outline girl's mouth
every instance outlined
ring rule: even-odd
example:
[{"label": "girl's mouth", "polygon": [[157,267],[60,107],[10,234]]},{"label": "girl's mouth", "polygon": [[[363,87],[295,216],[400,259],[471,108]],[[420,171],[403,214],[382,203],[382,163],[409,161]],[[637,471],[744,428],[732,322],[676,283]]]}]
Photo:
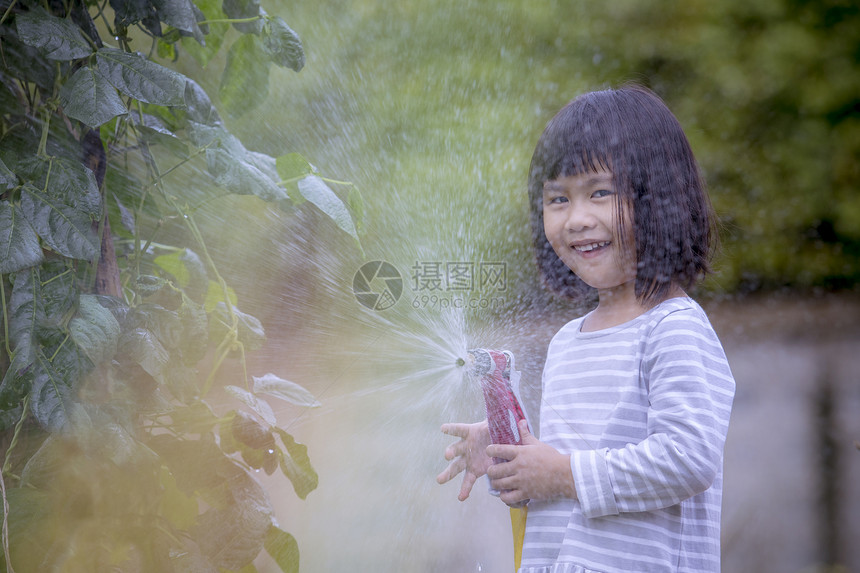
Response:
[{"label": "girl's mouth", "polygon": [[596,242],[578,245],[573,245],[573,249],[578,252],[583,253],[590,252],[594,250],[599,248],[608,246],[610,243],[610,241],[602,241],[600,242]]}]

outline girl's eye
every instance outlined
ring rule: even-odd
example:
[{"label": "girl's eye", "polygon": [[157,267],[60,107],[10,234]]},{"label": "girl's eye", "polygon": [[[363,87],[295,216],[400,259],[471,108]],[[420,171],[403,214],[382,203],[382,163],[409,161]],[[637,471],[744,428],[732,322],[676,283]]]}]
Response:
[{"label": "girl's eye", "polygon": [[563,203],[568,201],[567,197],[563,196],[554,196],[556,197],[552,197],[548,198],[548,204],[558,204]]},{"label": "girl's eye", "polygon": [[608,196],[614,194],[614,191],[607,189],[601,189],[596,191],[592,194],[593,199],[594,198],[600,198]]}]

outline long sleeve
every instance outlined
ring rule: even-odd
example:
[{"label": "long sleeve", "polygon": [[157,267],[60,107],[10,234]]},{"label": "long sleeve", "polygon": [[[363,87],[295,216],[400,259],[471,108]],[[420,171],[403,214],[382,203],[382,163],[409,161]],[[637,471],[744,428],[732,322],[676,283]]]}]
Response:
[{"label": "long sleeve", "polygon": [[656,324],[644,339],[640,367],[640,376],[647,392],[646,437],[637,443],[629,443],[619,448],[606,447],[572,453],[571,466],[583,512],[588,517],[645,511],[671,506],[708,489],[720,471],[734,388],[734,382],[721,346],[709,325],[691,309],[669,314]]}]

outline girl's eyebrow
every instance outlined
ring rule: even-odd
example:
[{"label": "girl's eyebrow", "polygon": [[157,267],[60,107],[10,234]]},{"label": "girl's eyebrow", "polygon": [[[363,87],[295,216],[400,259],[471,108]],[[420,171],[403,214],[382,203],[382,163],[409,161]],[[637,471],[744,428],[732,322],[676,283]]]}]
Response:
[{"label": "girl's eyebrow", "polygon": [[[603,173],[599,174],[595,174],[584,181],[583,185],[587,187],[592,187],[594,186],[612,184],[614,179],[611,173]],[[544,191],[563,191],[566,187],[556,180],[546,180],[543,186]]]},{"label": "girl's eyebrow", "polygon": [[608,174],[597,174],[589,178],[585,182],[585,186],[591,186],[607,184],[612,184],[613,180],[613,175],[606,173]]}]

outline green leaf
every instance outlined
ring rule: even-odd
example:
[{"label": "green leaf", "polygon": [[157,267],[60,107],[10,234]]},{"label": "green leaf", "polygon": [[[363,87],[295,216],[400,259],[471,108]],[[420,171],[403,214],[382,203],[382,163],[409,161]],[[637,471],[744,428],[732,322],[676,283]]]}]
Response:
[{"label": "green leaf", "polygon": [[304,198],[298,191],[298,181],[309,175],[317,173],[316,168],[312,165],[301,155],[297,153],[290,153],[276,158],[276,169],[279,179],[279,184],[284,186],[290,190],[288,192],[292,205],[297,206],[305,202]]},{"label": "green leaf", "polygon": [[[217,289],[218,284],[213,281],[209,281],[205,267],[197,254],[187,248],[174,251],[168,254],[155,257],[153,262],[159,267],[178,281],[178,286],[185,290],[187,295],[196,300],[203,301],[206,290],[210,288],[213,283]],[[211,310],[218,301],[214,301],[207,311]]]},{"label": "green leaf", "polygon": [[[133,236],[135,232],[135,220],[134,213],[127,208],[116,194],[113,192],[112,197],[118,213],[122,229],[123,229]],[[119,228],[112,226],[114,230]],[[111,212],[112,218],[113,221],[113,212]]]},{"label": "green leaf", "polygon": [[231,433],[236,440],[240,443],[255,449],[263,449],[274,450],[275,446],[275,439],[269,426],[265,426],[259,422],[256,418],[242,411],[235,411],[231,425]]},{"label": "green leaf", "polygon": [[[244,161],[264,174],[268,179],[277,184],[279,179],[277,171],[275,158],[264,153],[247,150],[245,150]],[[281,196],[279,191],[279,197]]]},{"label": "green leaf", "polygon": [[2,43],[2,59],[4,72],[15,78],[20,78],[36,84],[49,92],[53,92],[56,74],[56,62],[48,59],[37,49],[24,43],[18,36],[16,27],[6,26],[0,26],[0,43]]},{"label": "green leaf", "polygon": [[186,78],[181,74],[138,55],[128,53],[114,48],[104,47],[97,51],[98,70],[113,86],[126,95],[143,102],[167,106],[179,106],[184,104],[185,84]]},{"label": "green leaf", "polygon": [[235,462],[224,454],[211,439],[181,439],[169,434],[157,434],[148,440],[147,445],[163,458],[175,480],[177,487],[188,496],[201,492],[218,492],[244,472]]},{"label": "green leaf", "polygon": [[161,277],[140,274],[134,281],[133,286],[134,292],[145,298],[155,294],[168,285],[169,281]]},{"label": "green leaf", "polygon": [[76,300],[77,294],[72,274],[64,271],[61,264],[44,263],[40,266],[34,266],[10,275],[13,287],[6,310],[8,314],[8,343],[12,350],[12,359],[0,387],[0,401],[7,406],[14,404],[31,389],[38,366],[36,362],[41,349],[41,341],[52,332],[62,328],[62,322]]},{"label": "green leaf", "polygon": [[129,328],[142,328],[153,333],[164,348],[169,349],[171,353],[182,345],[183,331],[183,325],[179,313],[165,308],[157,304],[151,303],[145,303],[135,306],[127,315],[124,324]]},{"label": "green leaf", "polygon": [[[245,19],[264,16],[264,12],[261,7],[260,0],[223,0],[222,4],[222,8],[225,14],[231,19]],[[263,25],[263,19],[250,22],[242,22],[233,24],[236,29],[245,34],[258,34],[262,31]]]},{"label": "green leaf", "polygon": [[178,433],[201,434],[211,432],[220,420],[208,403],[203,400],[196,400],[185,406],[181,406],[167,412],[170,416],[173,426]]},{"label": "green leaf", "polygon": [[[156,53],[159,58],[171,61],[175,61],[177,58],[177,51],[174,43],[169,43],[162,39],[158,39],[156,45]],[[177,35],[178,35],[178,31],[174,31]]]},{"label": "green leaf", "polygon": [[173,157],[184,158],[188,157],[188,151],[186,143],[163,125],[159,119],[150,114],[144,114],[142,122],[136,112],[132,114],[138,121],[135,127],[140,140],[151,145],[162,145]]},{"label": "green leaf", "polygon": [[[238,339],[244,345],[246,350],[256,350],[261,348],[266,339],[264,329],[260,321],[251,315],[242,312],[233,305],[232,310],[238,322],[237,326],[238,332]],[[231,328],[232,324],[232,320],[228,308],[224,302],[218,302],[213,313],[213,330],[216,337],[221,336],[227,328]],[[220,324],[221,328],[214,328]]]},{"label": "green leaf", "polygon": [[266,54],[272,62],[279,66],[289,68],[297,72],[303,68],[305,63],[305,56],[301,40],[296,32],[291,29],[281,17],[268,18],[262,32],[263,48]]},{"label": "green leaf", "polygon": [[71,404],[75,396],[79,381],[93,366],[78,351],[74,344],[60,344],[50,359],[40,350],[37,354],[33,369],[28,375],[32,376],[32,387],[30,395],[30,407],[34,416],[44,429],[54,432],[66,429],[69,422]]},{"label": "green leaf", "polygon": [[73,74],[71,78],[62,87],[59,94],[60,103],[65,114],[91,127],[97,127],[117,116],[127,113],[127,109],[113,86],[100,74],[88,66],[84,66]]},{"label": "green leaf", "polygon": [[190,121],[209,126],[221,125],[221,119],[209,96],[199,84],[191,79],[188,78],[184,96],[187,116]]},{"label": "green leaf", "polygon": [[24,376],[36,359],[38,344],[36,337],[36,328],[44,316],[44,310],[42,303],[39,272],[39,267],[31,267],[11,275],[13,289],[6,309],[8,322],[8,342],[12,352],[11,363],[8,367],[0,387],[0,396],[4,405],[17,404],[20,398],[29,392],[32,379]]},{"label": "green leaf", "polygon": [[216,183],[234,194],[254,194],[266,201],[282,201],[288,199],[286,190],[278,185],[275,160],[264,154],[248,151],[238,139],[220,126],[211,126],[190,122],[189,127],[189,137],[194,145],[201,148],[206,147],[207,166]]},{"label": "green leaf", "polygon": [[233,571],[242,569],[254,560],[263,548],[265,536],[272,522],[273,511],[267,495],[260,485],[247,473],[243,472],[236,475],[230,486],[230,495],[229,504],[224,508],[211,508],[199,518],[194,534],[203,552],[216,566]]},{"label": "green leaf", "polygon": [[199,512],[197,500],[185,494],[177,487],[175,477],[167,470],[161,467],[159,483],[163,493],[160,505],[160,514],[175,527],[182,530],[189,530],[195,523]]},{"label": "green leaf", "polygon": [[151,33],[155,36],[161,36],[161,28],[158,15],[152,2],[148,0],[110,0],[110,4],[115,16],[114,26],[119,27],[130,27],[139,22]]},{"label": "green leaf", "polygon": [[139,365],[153,378],[160,383],[165,383],[164,372],[171,357],[154,333],[144,328],[136,328],[123,333],[118,344],[118,351],[126,358]]},{"label": "green leaf", "polygon": [[276,159],[276,166],[277,172],[282,181],[297,181],[302,178],[316,173],[316,169],[301,155],[297,153],[291,153],[280,156]]},{"label": "green leaf", "polygon": [[120,325],[110,311],[99,304],[98,298],[92,295],[81,295],[77,315],[70,320],[69,331],[72,339],[81,349],[93,363],[97,364],[110,358],[115,354],[120,333]]},{"label": "green leaf", "polygon": [[190,275],[188,269],[182,261],[182,254],[185,251],[174,251],[167,255],[159,255],[151,261],[172,275],[179,283],[177,286],[183,287],[188,284]]},{"label": "green leaf", "polygon": [[247,151],[241,141],[220,125],[210,125],[193,122],[189,122],[188,129],[188,135],[191,142],[198,148],[221,149],[237,159],[243,159]]},{"label": "green leaf", "polygon": [[287,451],[280,453],[280,464],[282,472],[291,482],[297,495],[303,500],[306,496],[318,486],[318,475],[311,465],[307,452],[307,447],[296,442],[292,436],[280,428],[273,427],[274,431],[279,435]]},{"label": "green leaf", "polygon": [[12,188],[16,186],[18,182],[17,176],[6,166],[4,162],[0,158],[0,189],[7,190]]},{"label": "green leaf", "polygon": [[277,422],[275,415],[269,403],[261,399],[244,389],[233,385],[229,385],[224,388],[230,394],[248,406],[266,422],[270,425],[274,426]]},{"label": "green leaf", "polygon": [[358,233],[360,234],[363,232],[365,212],[364,200],[359,190],[356,186],[352,186],[348,194],[347,202]]},{"label": "green leaf", "polygon": [[74,312],[78,304],[79,291],[73,269],[67,268],[66,261],[53,260],[42,263],[39,269],[40,282],[39,293],[39,302],[41,315],[39,319],[40,328],[47,331],[62,331],[65,336],[65,324]]},{"label": "green leaf", "polygon": [[276,182],[260,168],[219,148],[206,150],[207,165],[216,183],[232,193],[244,195],[253,194],[268,202],[281,201],[288,199],[288,195],[283,187],[278,186]]},{"label": "green leaf", "polygon": [[[230,23],[216,21],[201,27],[205,35],[205,44],[187,37],[183,37],[180,42],[183,49],[191,55],[202,68],[206,68],[210,61],[219,51],[230,28]],[[196,5],[204,15],[204,20],[222,20],[225,16],[220,8],[220,3],[216,0],[197,0]]]},{"label": "green leaf", "polygon": [[32,226],[21,213],[18,207],[6,201],[0,201],[0,274],[12,273],[37,264],[43,259],[42,250],[39,244],[38,237]]},{"label": "green leaf", "polygon": [[[188,536],[184,535],[178,539],[174,536],[168,537],[163,533],[165,541],[165,549],[163,554],[169,556],[169,571],[187,573],[222,573],[217,571],[207,557],[201,550],[195,540]],[[196,507],[197,499],[191,500]],[[195,522],[197,517],[195,512]]]},{"label": "green leaf", "polygon": [[41,158],[33,158],[23,161],[16,166],[16,172],[21,179],[44,192],[96,219],[100,217],[102,213],[101,196],[92,171],[79,162],[59,157],[53,157],[46,160]]},{"label": "green leaf", "polygon": [[278,565],[284,573],[299,573],[299,550],[297,542],[293,536],[272,524],[267,531],[264,546],[267,552]]},{"label": "green leaf", "polygon": [[235,290],[228,286],[227,291],[228,301],[224,301],[224,289],[216,281],[210,281],[204,302],[204,310],[209,313],[216,309],[219,303],[228,303],[232,306],[236,305],[238,301],[238,296],[235,291]]},{"label": "green leaf", "polygon": [[99,253],[99,242],[97,230],[93,228],[92,219],[87,213],[27,184],[22,190],[21,201],[21,210],[42,240],[55,251],[70,258],[92,261]]},{"label": "green leaf", "polygon": [[269,85],[269,63],[263,51],[260,39],[254,35],[244,35],[235,41],[228,50],[227,59],[219,91],[222,104],[230,115],[238,117],[260,105],[268,97]]},{"label": "green leaf", "polygon": [[61,375],[55,371],[49,360],[40,351],[37,356],[37,360],[28,374],[32,379],[30,398],[30,406],[33,416],[44,429],[50,432],[58,432],[64,428],[68,420],[68,404],[72,394],[71,390]]},{"label": "green leaf", "polygon": [[24,489],[46,489],[57,474],[61,472],[64,462],[64,455],[68,449],[68,443],[63,439],[53,435],[47,437],[27,461],[21,472],[21,481],[29,487]]},{"label": "green leaf", "polygon": [[266,394],[289,402],[300,406],[311,407],[317,407],[321,406],[320,402],[308,391],[301,386],[293,382],[285,380],[271,373],[268,373],[261,377],[253,376],[253,392],[256,394]]},{"label": "green leaf", "polygon": [[191,34],[199,42],[203,42],[203,35],[198,25],[193,3],[189,0],[153,0],[152,3],[156,10],[160,20],[166,24],[184,32]]},{"label": "green leaf", "polygon": [[[9,506],[9,515],[15,517],[8,520],[10,541],[23,538],[30,539],[37,538],[40,530],[44,529],[45,520],[55,514],[48,494],[31,487],[19,487],[9,488],[7,483],[6,495]],[[0,504],[0,515],[2,515],[2,504]],[[53,439],[49,436],[46,441]],[[61,455],[56,457],[61,460]]]},{"label": "green leaf", "polygon": [[343,230],[358,240],[356,229],[349,211],[341,200],[319,176],[311,175],[298,181],[298,188],[303,197],[315,205],[326,214]]},{"label": "green leaf", "polygon": [[21,41],[28,45],[39,49],[49,59],[65,61],[87,57],[93,52],[93,48],[80,31],[79,27],[70,20],[59,18],[49,14],[41,8],[37,8],[16,16],[16,26]]}]

